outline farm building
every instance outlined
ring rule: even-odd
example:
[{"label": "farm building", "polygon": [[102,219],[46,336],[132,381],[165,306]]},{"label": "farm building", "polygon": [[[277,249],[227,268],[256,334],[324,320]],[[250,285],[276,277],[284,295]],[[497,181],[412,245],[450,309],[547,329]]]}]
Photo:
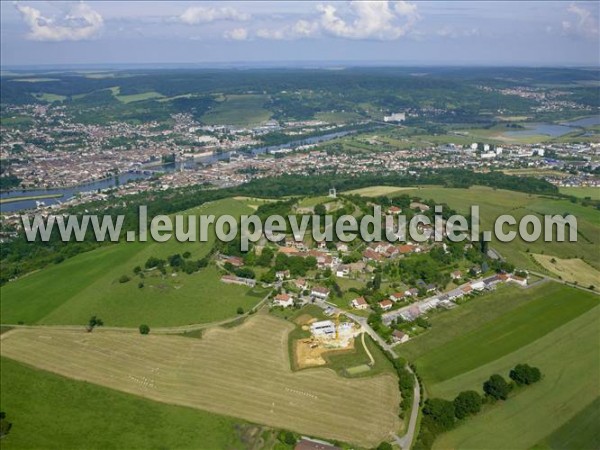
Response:
[{"label": "farm building", "polygon": [[251,287],[255,287],[256,281],[252,279],[250,279],[239,277],[232,275],[225,275],[221,278],[221,282],[223,282],[229,284],[234,284],[243,285]]}]

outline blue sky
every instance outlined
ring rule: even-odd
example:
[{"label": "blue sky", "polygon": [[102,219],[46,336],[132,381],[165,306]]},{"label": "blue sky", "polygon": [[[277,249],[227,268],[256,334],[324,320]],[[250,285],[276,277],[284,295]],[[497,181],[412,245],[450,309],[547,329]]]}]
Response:
[{"label": "blue sky", "polygon": [[21,65],[193,63],[337,62],[392,64],[489,65],[600,65],[599,2],[591,1],[476,2],[342,1],[321,1],[237,2],[197,2],[91,1],[77,2],[25,1],[0,3],[0,53],[2,66]]}]

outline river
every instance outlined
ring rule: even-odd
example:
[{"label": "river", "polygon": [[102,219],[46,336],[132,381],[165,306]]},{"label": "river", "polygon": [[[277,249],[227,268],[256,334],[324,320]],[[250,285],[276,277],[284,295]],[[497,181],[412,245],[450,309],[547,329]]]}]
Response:
[{"label": "river", "polygon": [[[1,199],[60,194],[60,197],[40,199],[45,205],[61,203],[79,193],[96,191],[114,187],[132,180],[151,177],[149,173],[128,173],[121,173],[118,177],[111,178],[76,186],[61,188],[26,190],[18,190],[0,193]],[[251,150],[251,155],[257,155],[283,149],[296,147],[301,145],[321,143],[353,133],[353,131],[340,131],[319,136],[309,137],[279,145],[258,147]],[[185,168],[197,169],[203,165],[210,165],[220,161],[228,160],[234,152],[224,152],[197,158],[192,162],[188,161],[177,163],[164,164],[147,168],[150,170],[160,172],[167,172],[175,170],[183,164]],[[29,199],[0,204],[0,213],[8,213],[26,209],[32,209],[37,207],[36,199]]]}]

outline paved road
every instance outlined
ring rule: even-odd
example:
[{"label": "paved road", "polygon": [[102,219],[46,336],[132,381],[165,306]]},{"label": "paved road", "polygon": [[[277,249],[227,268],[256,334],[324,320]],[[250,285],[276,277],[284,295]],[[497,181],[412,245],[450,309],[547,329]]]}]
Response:
[{"label": "paved road", "polygon": [[[406,369],[414,376],[415,384],[413,394],[413,402],[406,434],[401,437],[395,435],[394,438],[398,445],[404,450],[409,450],[414,439],[417,426],[420,400],[420,388],[419,383],[412,369],[407,364]],[[345,315],[361,325],[362,329],[377,342],[378,342],[383,349],[391,355],[395,360],[398,356],[394,349],[374,331],[368,323],[367,318],[353,314],[339,308],[332,303],[321,301],[315,303],[322,307],[330,307],[334,309],[336,313],[340,313]]]}]

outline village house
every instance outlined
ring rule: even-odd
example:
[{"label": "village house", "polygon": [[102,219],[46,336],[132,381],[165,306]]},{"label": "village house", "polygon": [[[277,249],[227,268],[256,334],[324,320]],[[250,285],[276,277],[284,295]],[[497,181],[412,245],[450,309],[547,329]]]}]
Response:
[{"label": "village house", "polygon": [[244,264],[243,258],[235,256],[222,255],[222,260],[226,263],[228,263],[235,267],[242,267]]},{"label": "village house", "polygon": [[305,279],[301,278],[294,280],[294,285],[299,289],[304,290],[308,288],[308,285]]},{"label": "village house", "polygon": [[274,299],[273,301],[274,305],[284,307],[289,307],[293,306],[293,299],[290,295],[286,294],[278,294]]},{"label": "village house", "polygon": [[392,300],[386,299],[380,302],[379,303],[380,308],[384,311],[390,310],[392,308],[393,304]]},{"label": "village house", "polygon": [[428,205],[418,202],[411,202],[410,204],[410,208],[413,209],[417,209],[421,211],[419,212],[424,212],[429,211],[430,207]]},{"label": "village house", "polygon": [[390,299],[395,302],[401,301],[404,298],[405,294],[406,293],[398,292],[390,295]]},{"label": "village house", "polygon": [[286,270],[282,271],[277,271],[275,275],[276,275],[276,278],[280,281],[282,281],[290,277],[290,272],[289,270]]},{"label": "village house", "polygon": [[342,242],[338,242],[337,244],[336,242],[336,248],[338,252],[343,252],[341,253],[348,252],[349,248],[347,243]]},{"label": "village house", "polygon": [[462,278],[462,272],[457,270],[451,273],[451,277],[453,280],[457,280]]},{"label": "village house", "polygon": [[387,213],[390,215],[400,214],[402,211],[402,209],[396,206],[390,206],[392,207],[388,208]]},{"label": "village house", "polygon": [[341,278],[349,276],[350,272],[350,270],[349,266],[345,265],[339,265],[336,270],[336,276]]},{"label": "village house", "polygon": [[417,297],[419,292],[417,288],[411,288],[407,290],[406,290],[404,294],[409,297]]},{"label": "village house", "polygon": [[316,286],[312,288],[310,296],[325,300],[326,299],[327,299],[331,291],[327,288],[319,286]]},{"label": "village house", "polygon": [[394,343],[403,343],[407,342],[410,338],[407,334],[399,330],[394,330],[392,333],[392,339]]},{"label": "village house", "polygon": [[362,255],[365,262],[371,261],[375,261],[377,262],[382,260],[383,258],[380,254],[369,248],[364,251],[363,251]]},{"label": "village house", "polygon": [[360,297],[353,299],[351,302],[351,306],[355,309],[360,310],[364,310],[368,309],[369,306],[367,302],[364,298],[365,297]]}]

